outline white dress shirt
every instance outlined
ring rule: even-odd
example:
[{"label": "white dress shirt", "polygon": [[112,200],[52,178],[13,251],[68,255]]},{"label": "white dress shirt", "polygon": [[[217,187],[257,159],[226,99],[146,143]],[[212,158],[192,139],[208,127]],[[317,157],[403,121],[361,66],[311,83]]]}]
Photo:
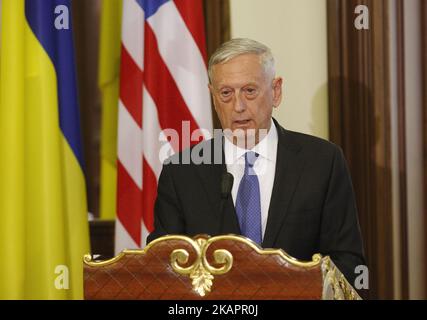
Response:
[{"label": "white dress shirt", "polygon": [[235,205],[240,182],[244,174],[245,162],[245,153],[249,151],[253,151],[259,154],[253,168],[258,177],[260,188],[261,214],[262,237],[264,238],[265,229],[266,227],[270,202],[274,181],[275,174],[278,139],[277,130],[272,120],[270,129],[267,135],[256,145],[250,150],[243,149],[235,145],[227,138],[224,139],[224,147],[225,159],[227,167],[227,171],[233,175],[234,181],[232,189],[232,196],[234,204]]}]

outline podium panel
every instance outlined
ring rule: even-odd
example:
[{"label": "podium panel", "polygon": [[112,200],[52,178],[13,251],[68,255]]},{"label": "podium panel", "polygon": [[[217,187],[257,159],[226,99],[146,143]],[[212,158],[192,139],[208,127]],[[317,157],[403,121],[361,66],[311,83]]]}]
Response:
[{"label": "podium panel", "polygon": [[191,300],[198,299],[221,300],[237,299],[249,300],[328,299],[360,299],[359,295],[350,285],[328,256],[323,257],[319,254],[314,255],[311,261],[300,261],[290,256],[280,249],[262,249],[250,240],[241,236],[227,235],[212,237],[200,235],[193,238],[177,235],[169,235],[157,239],[141,250],[125,250],[114,258],[104,261],[96,261],[89,255],[84,256],[84,299],[140,299]]}]

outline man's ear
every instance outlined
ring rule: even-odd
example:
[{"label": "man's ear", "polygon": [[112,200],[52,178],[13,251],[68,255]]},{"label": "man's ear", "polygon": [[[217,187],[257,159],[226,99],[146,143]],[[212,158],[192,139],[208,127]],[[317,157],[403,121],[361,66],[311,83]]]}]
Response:
[{"label": "man's ear", "polygon": [[282,100],[282,91],[283,79],[280,77],[278,77],[273,80],[273,105],[276,109],[279,106]]}]

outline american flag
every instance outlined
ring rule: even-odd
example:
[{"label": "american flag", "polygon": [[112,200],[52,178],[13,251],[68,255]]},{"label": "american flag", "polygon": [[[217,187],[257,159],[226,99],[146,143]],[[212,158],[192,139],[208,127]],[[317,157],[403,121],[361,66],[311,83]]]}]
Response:
[{"label": "american flag", "polygon": [[[181,135],[183,121],[188,121],[191,132],[202,128],[212,132],[212,121],[207,72],[203,9],[201,0],[124,0],[123,7],[120,89],[118,124],[118,170],[117,211],[115,249],[116,253],[126,248],[136,248],[145,246],[146,237],[153,228],[154,204],[157,192],[157,183],[162,167],[159,152],[164,142],[159,141],[159,134],[166,129],[174,129]],[[171,150],[175,152],[187,147],[186,143],[178,145],[170,145]],[[206,132],[204,138],[210,138]]]}]

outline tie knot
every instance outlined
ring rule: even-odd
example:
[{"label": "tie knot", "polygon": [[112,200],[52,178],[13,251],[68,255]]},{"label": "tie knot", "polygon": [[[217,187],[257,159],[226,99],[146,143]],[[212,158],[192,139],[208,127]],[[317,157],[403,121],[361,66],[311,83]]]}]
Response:
[{"label": "tie knot", "polygon": [[246,166],[252,168],[254,166],[255,162],[257,159],[259,155],[258,153],[251,151],[250,151],[245,154],[245,160]]}]

